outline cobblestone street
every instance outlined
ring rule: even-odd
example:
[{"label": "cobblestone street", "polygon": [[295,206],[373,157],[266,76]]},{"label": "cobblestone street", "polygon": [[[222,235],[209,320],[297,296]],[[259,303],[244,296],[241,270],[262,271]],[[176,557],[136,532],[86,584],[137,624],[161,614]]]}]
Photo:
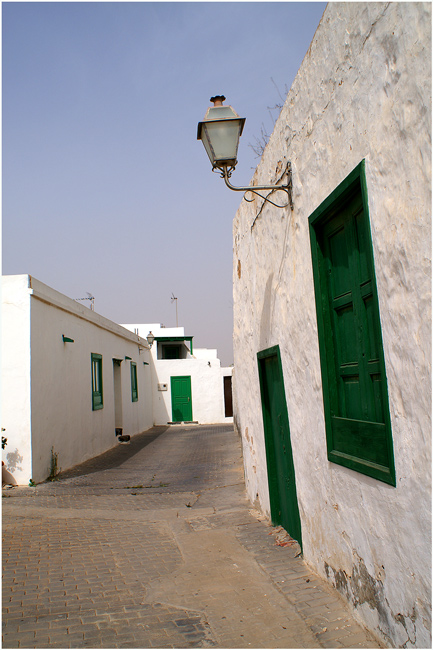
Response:
[{"label": "cobblestone street", "polygon": [[237,648],[378,648],[378,642],[356,623],[340,598],[304,564],[297,545],[281,538],[282,531],[272,528],[245,499],[240,442],[231,425],[155,427],[93,460],[61,474],[56,481],[26,488],[3,489],[3,648],[122,648],[169,648],[208,647]]}]

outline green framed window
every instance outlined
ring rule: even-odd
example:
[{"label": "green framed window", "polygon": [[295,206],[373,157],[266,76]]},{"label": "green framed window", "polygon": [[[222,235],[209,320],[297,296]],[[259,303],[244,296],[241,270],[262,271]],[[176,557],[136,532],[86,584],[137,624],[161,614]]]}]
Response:
[{"label": "green framed window", "polygon": [[130,366],[131,374],[131,392],[132,402],[134,402],[138,401],[138,392],[137,371],[137,366],[135,362],[131,362]]},{"label": "green framed window", "polygon": [[102,370],[102,355],[93,353],[91,355],[92,388],[92,410],[99,410],[103,408],[103,393]]},{"label": "green framed window", "polygon": [[395,472],[387,387],[369,218],[364,160],[313,213],[309,219],[310,232],[324,403],[328,460],[395,486]]}]

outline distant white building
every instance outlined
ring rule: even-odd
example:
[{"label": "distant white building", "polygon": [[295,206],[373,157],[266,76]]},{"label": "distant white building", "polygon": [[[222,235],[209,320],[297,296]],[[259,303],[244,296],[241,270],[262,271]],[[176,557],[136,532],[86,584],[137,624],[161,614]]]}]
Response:
[{"label": "distant white building", "polygon": [[145,338],[152,332],[155,339],[151,349],[152,367],[152,392],[154,421],[156,425],[181,422],[197,422],[201,424],[233,422],[231,382],[232,378],[232,367],[222,367],[216,349],[193,348],[193,337],[185,335],[184,327],[166,328],[157,323],[150,324],[127,324],[122,326]]}]

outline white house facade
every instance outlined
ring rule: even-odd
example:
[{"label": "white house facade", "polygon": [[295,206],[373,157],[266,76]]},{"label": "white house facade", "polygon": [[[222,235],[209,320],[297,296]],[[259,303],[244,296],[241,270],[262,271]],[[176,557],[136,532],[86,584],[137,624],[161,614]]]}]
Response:
[{"label": "white house facade", "polygon": [[123,326],[145,338],[151,332],[155,338],[151,348],[152,366],[152,390],[154,421],[156,426],[169,423],[194,422],[201,424],[222,423],[233,422],[232,399],[232,367],[222,367],[216,349],[194,348],[193,337],[185,335],[184,327],[166,328],[157,323],[149,324],[127,324]]},{"label": "white house facade", "polygon": [[242,203],[234,220],[234,421],[242,440],[247,490],[251,501],[301,542],[305,560],[349,601],[357,618],[390,647],[431,647],[431,3],[329,3],[279,116],[252,182],[259,185],[278,182],[287,161],[291,161],[293,210],[277,208],[259,199]]},{"label": "white house facade", "polygon": [[19,485],[28,485],[30,479],[37,483],[47,478],[55,470],[66,469],[103,452],[118,444],[118,434],[133,435],[149,428],[153,425],[150,356],[147,341],[45,285],[29,275],[2,276],[2,345],[1,422],[8,443],[2,454],[6,465]]}]

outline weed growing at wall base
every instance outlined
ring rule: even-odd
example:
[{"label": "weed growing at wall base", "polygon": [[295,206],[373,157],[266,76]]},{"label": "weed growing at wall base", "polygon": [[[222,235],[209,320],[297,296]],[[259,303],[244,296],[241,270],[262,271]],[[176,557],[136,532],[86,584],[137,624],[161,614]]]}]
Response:
[{"label": "weed growing at wall base", "polygon": [[60,471],[60,469],[58,465],[58,454],[54,451],[54,447],[52,447],[51,450],[50,472],[50,473],[47,480],[52,481],[56,480],[56,478]]}]

